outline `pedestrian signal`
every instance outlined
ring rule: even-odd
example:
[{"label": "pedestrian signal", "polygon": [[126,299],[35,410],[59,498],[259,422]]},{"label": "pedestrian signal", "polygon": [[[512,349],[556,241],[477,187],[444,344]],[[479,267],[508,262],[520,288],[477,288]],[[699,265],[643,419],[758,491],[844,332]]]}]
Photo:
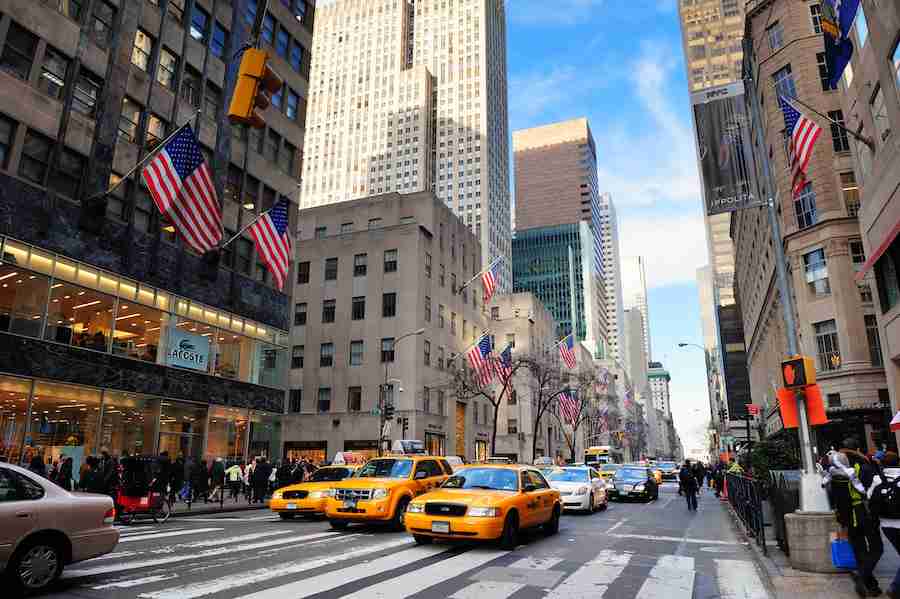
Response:
[{"label": "pedestrian signal", "polygon": [[782,373],[784,388],[793,389],[815,384],[816,380],[814,363],[812,358],[805,356],[794,356],[782,362]]},{"label": "pedestrian signal", "polygon": [[268,56],[265,51],[254,48],[250,48],[245,51],[240,64],[239,71],[228,113],[230,122],[234,124],[243,124],[256,128],[265,128],[265,120],[254,111],[258,109],[263,110],[271,104],[271,97],[279,92],[283,86],[283,82],[268,65]]}]

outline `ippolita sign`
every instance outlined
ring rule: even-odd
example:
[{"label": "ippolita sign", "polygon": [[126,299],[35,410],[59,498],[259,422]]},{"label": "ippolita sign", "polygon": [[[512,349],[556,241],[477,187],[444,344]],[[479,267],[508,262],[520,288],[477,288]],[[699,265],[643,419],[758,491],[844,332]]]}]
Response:
[{"label": "ippolita sign", "polygon": [[201,371],[207,371],[210,348],[209,338],[205,336],[192,334],[176,328],[169,331],[169,340],[167,354],[167,360],[169,365]]}]

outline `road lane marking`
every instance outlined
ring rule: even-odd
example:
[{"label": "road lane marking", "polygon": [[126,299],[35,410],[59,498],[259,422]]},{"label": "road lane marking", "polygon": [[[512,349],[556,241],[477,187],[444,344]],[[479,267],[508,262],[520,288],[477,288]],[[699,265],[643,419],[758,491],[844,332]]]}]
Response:
[{"label": "road lane marking", "polygon": [[721,599],[768,599],[769,595],[752,562],[736,560],[723,560],[715,559],[716,577],[719,588]]},{"label": "road lane marking", "polygon": [[546,595],[543,599],[599,599],[604,596],[608,588],[622,573],[628,564],[633,554],[629,553],[619,553],[609,550],[603,550],[592,560],[584,564]]},{"label": "road lane marking", "polygon": [[635,599],[658,599],[663,596],[669,599],[692,599],[695,574],[694,568],[695,564],[693,557],[669,555],[664,555],[659,558],[635,597]]},{"label": "road lane marking", "polygon": [[367,587],[357,592],[342,597],[342,599],[400,599],[412,596],[433,586],[480,567],[508,553],[507,551],[477,548],[464,553],[441,561],[437,563]]},{"label": "road lane marking", "polygon": [[[63,577],[67,579],[131,570],[175,563],[232,553],[294,543],[305,543],[318,539],[333,540],[340,537],[340,533],[326,532],[276,539],[262,542],[226,547],[222,547],[198,552],[189,556],[181,555],[108,565],[68,570],[64,570]],[[89,564],[89,560],[83,564]]]},{"label": "road lane marking", "polygon": [[[190,599],[206,596],[249,585],[266,582],[282,576],[292,575],[383,551],[413,544],[407,537],[352,551],[342,552],[341,554],[307,561],[291,562],[239,573],[234,575],[220,577],[214,580],[201,582],[140,594],[141,599]],[[278,597],[287,596],[279,592]],[[361,565],[364,571],[367,566]]]},{"label": "road lane marking", "polygon": [[147,540],[170,537],[204,533],[209,532],[215,532],[224,530],[224,528],[199,528],[195,529],[192,529],[154,533],[132,536],[127,536],[120,539],[119,543]]},{"label": "road lane marking", "polygon": [[90,587],[94,590],[101,590],[113,588],[126,588],[168,580],[175,578],[177,578],[178,574],[163,574],[159,575],[149,576],[143,578],[124,580]]},{"label": "road lane marking", "polygon": [[[447,599],[506,599],[527,586],[534,586],[526,583],[506,580],[479,580],[457,591]],[[527,572],[516,573],[515,569],[530,571],[543,571],[550,570],[564,560],[560,558],[527,556],[514,562],[508,566],[501,568],[504,573],[514,578],[527,578]],[[481,573],[487,578],[487,569]]]},{"label": "road lane marking", "polygon": [[624,538],[644,540],[655,541],[683,542],[688,543],[710,545],[745,545],[748,543],[742,543],[735,541],[729,541],[706,539],[695,539],[684,537],[656,536],[650,535],[626,534],[616,533],[608,535],[615,538]]},{"label": "road lane marking", "polygon": [[610,528],[607,531],[607,533],[610,533],[614,531],[626,523],[628,519],[623,519],[615,524]]}]

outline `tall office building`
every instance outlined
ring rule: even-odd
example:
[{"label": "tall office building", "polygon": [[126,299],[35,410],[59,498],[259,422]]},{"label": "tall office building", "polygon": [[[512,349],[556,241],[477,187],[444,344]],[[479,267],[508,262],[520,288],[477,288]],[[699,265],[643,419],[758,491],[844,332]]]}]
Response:
[{"label": "tall office building", "polygon": [[391,192],[410,193],[432,190],[475,234],[484,249],[483,265],[503,256],[501,289],[511,289],[511,237],[508,150],[505,7],[503,0],[455,2],[327,0],[317,3],[308,117],[308,129],[300,204],[303,209]]},{"label": "tall office building", "polygon": [[624,306],[622,292],[622,281],[617,213],[611,195],[607,193],[601,193],[599,199],[601,230],[601,244],[602,248],[607,334],[610,358],[621,363],[623,362],[624,332]]},{"label": "tall office building", "polygon": [[648,302],[646,272],[643,256],[630,256],[621,258],[621,273],[623,306],[624,310],[636,309],[641,314],[641,338],[644,352],[648,360],[652,359],[651,352],[649,311]]}]

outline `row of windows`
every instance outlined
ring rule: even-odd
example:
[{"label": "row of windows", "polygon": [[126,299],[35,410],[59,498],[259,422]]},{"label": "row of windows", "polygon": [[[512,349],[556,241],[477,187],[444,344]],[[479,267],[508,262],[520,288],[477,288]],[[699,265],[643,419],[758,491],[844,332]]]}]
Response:
[{"label": "row of windows", "polygon": [[[335,351],[333,343],[320,343],[319,368],[334,367],[334,359]],[[350,341],[349,366],[358,366],[363,364],[364,352],[364,341],[360,340]],[[394,338],[381,338],[380,363],[393,363],[395,358],[395,347]],[[305,345],[293,345],[291,356],[291,369],[303,369],[305,365]]]},{"label": "row of windows", "polygon": [[[398,259],[398,249],[384,250],[383,259],[383,273],[392,273],[397,271]],[[360,276],[366,276],[368,263],[368,253],[362,253],[354,255],[354,263],[353,272],[355,277]],[[324,281],[336,280],[338,276],[338,266],[339,262],[338,258],[325,258]],[[297,263],[297,284],[308,284],[310,279],[310,262],[306,261]]]},{"label": "row of windows", "polygon": [[[392,292],[382,294],[382,317],[387,318],[395,317],[397,313],[397,294]],[[351,299],[351,320],[364,320],[366,316],[366,296],[356,296]],[[323,299],[321,323],[334,323],[336,316],[336,299]],[[295,303],[294,318],[294,326],[303,326],[307,324],[308,304],[304,302]]]}]

